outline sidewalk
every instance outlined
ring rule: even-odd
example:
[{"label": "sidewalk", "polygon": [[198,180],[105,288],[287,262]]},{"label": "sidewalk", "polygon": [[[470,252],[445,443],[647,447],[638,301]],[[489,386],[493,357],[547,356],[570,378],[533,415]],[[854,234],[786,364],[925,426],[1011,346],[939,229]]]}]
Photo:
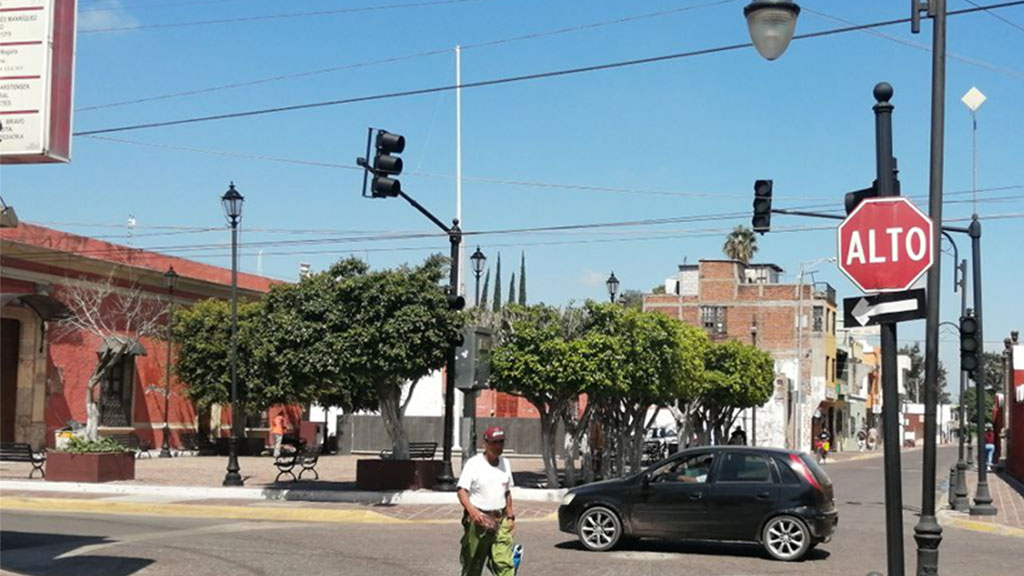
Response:
[{"label": "sidewalk", "polygon": [[[1024,485],[1007,474],[990,472],[987,476],[989,491],[993,504],[999,513],[992,516],[973,516],[968,513],[958,512],[947,508],[940,513],[951,525],[969,530],[1015,536],[1024,538]],[[973,505],[977,487],[977,470],[968,470],[966,475],[969,501]]]}]

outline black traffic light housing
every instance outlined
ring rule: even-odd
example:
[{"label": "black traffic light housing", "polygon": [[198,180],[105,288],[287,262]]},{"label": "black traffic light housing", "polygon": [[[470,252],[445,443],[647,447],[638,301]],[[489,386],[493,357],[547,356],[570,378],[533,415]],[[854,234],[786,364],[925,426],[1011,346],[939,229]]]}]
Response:
[{"label": "black traffic light housing", "polygon": [[464,309],[466,304],[465,299],[463,296],[451,293],[447,293],[447,300],[449,309],[453,311],[460,311]]},{"label": "black traffic light housing", "polygon": [[980,368],[981,354],[981,343],[977,320],[970,311],[968,314],[960,318],[960,344],[961,366],[962,370],[972,374]]},{"label": "black traffic light housing", "polygon": [[399,180],[393,177],[400,174],[403,169],[403,160],[396,155],[403,153],[405,146],[405,138],[401,135],[378,129],[375,140],[373,136],[374,128],[369,128],[367,138],[367,157],[371,150],[371,143],[375,143],[376,152],[371,166],[367,158],[361,157],[357,158],[357,164],[364,168],[363,196],[366,197],[367,174],[372,174],[372,179],[369,197],[376,198],[395,197],[401,194],[401,184]]},{"label": "black traffic light housing", "polygon": [[376,198],[383,197],[397,197],[401,189],[400,181],[390,176],[398,176],[403,171],[403,162],[401,158],[395,155],[403,153],[405,146],[405,137],[398,134],[391,133],[385,130],[378,130],[375,142],[376,153],[373,162],[373,171],[374,175],[371,187],[371,195]]},{"label": "black traffic light housing", "polygon": [[754,186],[755,195],[753,203],[753,208],[752,227],[754,231],[763,234],[770,231],[772,203],[773,180],[756,180]]}]

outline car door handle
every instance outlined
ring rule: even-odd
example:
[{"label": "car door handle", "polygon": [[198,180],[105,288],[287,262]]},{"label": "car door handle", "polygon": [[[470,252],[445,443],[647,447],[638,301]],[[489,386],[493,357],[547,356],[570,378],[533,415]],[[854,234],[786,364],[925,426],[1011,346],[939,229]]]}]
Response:
[{"label": "car door handle", "polygon": [[756,495],[757,500],[770,500],[772,495],[771,496],[771,492],[761,492]]},{"label": "car door handle", "polygon": [[692,500],[702,500],[703,496],[703,493],[697,492],[698,493],[694,493],[690,494],[689,499]]}]

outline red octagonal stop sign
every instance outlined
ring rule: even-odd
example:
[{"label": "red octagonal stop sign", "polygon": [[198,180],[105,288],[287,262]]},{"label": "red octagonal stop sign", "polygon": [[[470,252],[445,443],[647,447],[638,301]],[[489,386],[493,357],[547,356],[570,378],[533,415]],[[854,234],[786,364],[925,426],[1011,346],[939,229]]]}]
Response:
[{"label": "red octagonal stop sign", "polygon": [[933,222],[905,197],[887,197],[864,200],[838,227],[838,267],[864,292],[885,292],[907,290],[932,266],[934,256],[932,251],[933,231]]}]

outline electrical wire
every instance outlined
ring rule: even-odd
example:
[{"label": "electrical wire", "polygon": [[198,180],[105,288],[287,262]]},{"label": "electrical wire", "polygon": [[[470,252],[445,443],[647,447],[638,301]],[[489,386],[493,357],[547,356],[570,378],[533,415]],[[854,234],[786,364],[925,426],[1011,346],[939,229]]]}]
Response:
[{"label": "electrical wire", "polygon": [[984,7],[979,5],[971,0],[964,0],[969,4],[976,7],[984,9],[984,11],[995,18],[1000,20],[1009,25],[1023,32],[1024,32],[1024,27],[994,12],[992,12]]},{"label": "electrical wire", "polygon": [[439,6],[472,2],[479,2],[485,0],[432,0],[420,2],[401,4],[391,4],[362,7],[300,12],[283,13],[258,16],[239,17],[208,20],[161,24],[143,24],[78,30],[78,34],[88,34],[149,29],[161,29],[189,27],[217,24],[250,22],[343,14]]},{"label": "electrical wire", "polygon": [[[747,42],[665,55],[600,64],[465,83],[460,86],[448,85],[341,99],[195,117],[75,132],[75,137],[189,124],[318,108],[363,102],[399,98],[453,90],[457,88],[475,88],[508,84],[641,65],[738,50],[750,47],[751,43]],[[838,28],[793,36],[793,40],[816,38],[909,22],[910,17],[892,20]],[[1017,0],[983,7],[990,9],[1024,4],[1024,0]],[[978,12],[984,8],[971,8],[948,12],[948,16]]]},{"label": "electrical wire", "polygon": [[[442,48],[427,51],[312,70],[278,75],[202,88],[78,108],[76,112],[87,111],[129,105],[208,93],[330,73],[450,53],[452,48]],[[460,45],[462,51],[564,34],[647,19],[661,17],[698,9],[732,3],[739,0],[718,0],[713,2],[690,5],[674,9],[629,16],[616,19],[597,22],[470,44]]]}]

